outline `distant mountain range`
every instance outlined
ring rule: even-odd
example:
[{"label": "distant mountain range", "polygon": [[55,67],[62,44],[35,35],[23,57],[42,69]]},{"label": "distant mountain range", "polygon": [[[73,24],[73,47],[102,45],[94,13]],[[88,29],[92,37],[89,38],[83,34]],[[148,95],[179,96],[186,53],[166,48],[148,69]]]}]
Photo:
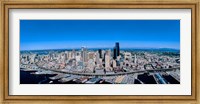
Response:
[{"label": "distant mountain range", "polygon": [[[125,51],[154,51],[169,52],[179,52],[180,50],[179,49],[165,48],[120,48],[120,50]],[[52,51],[59,51],[57,52],[65,51],[69,51],[74,50],[72,49],[46,49],[42,50],[22,50],[19,52],[23,52],[21,53],[26,52],[37,52]],[[94,50],[95,51],[99,49],[106,50],[110,49],[113,50],[113,48],[87,48],[87,50]],[[76,50],[77,51],[81,49],[79,48],[80,49],[73,49]]]}]

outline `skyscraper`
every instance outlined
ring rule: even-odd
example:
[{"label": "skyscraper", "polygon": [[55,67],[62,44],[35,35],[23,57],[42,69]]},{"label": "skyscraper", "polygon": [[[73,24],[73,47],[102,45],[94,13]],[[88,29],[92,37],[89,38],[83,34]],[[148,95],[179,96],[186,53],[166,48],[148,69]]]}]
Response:
[{"label": "skyscraper", "polygon": [[134,56],[134,62],[136,65],[137,60],[136,53]]},{"label": "skyscraper", "polygon": [[76,52],[73,48],[72,53],[72,58],[74,58],[74,60],[76,56]]},{"label": "skyscraper", "polygon": [[117,58],[116,47],[114,47],[113,54],[113,59],[116,59]]},{"label": "skyscraper", "polygon": [[120,53],[120,51],[119,42],[116,42],[115,46],[116,50],[116,53],[118,57]]},{"label": "skyscraper", "polygon": [[81,54],[82,60],[83,62],[87,62],[88,61],[87,58],[87,49],[84,47],[82,47],[81,50]]},{"label": "skyscraper", "polygon": [[114,69],[117,65],[116,60],[112,60],[112,65]]},{"label": "skyscraper", "polygon": [[102,58],[102,50],[100,49],[98,50],[99,56],[99,58]]},{"label": "skyscraper", "polygon": [[107,71],[110,67],[110,54],[108,50],[105,55],[105,67]]},{"label": "skyscraper", "polygon": [[100,63],[99,56],[100,58],[99,52],[96,52],[96,63],[99,64],[100,64]]},{"label": "skyscraper", "polygon": [[117,55],[118,57],[120,53],[119,44],[120,43],[116,42],[115,45],[113,52],[114,54],[113,55],[113,59],[116,59],[117,57]]}]

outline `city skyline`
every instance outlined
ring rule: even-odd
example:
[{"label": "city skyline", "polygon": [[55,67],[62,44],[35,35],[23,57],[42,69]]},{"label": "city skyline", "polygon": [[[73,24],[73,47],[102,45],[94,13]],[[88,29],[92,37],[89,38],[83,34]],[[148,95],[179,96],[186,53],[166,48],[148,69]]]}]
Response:
[{"label": "city skyline", "polygon": [[[81,50],[83,47],[87,49],[88,50],[100,50],[98,49],[109,50],[114,51],[114,49],[111,45],[111,47],[94,47],[90,48],[86,46],[80,46],[82,47],[77,48],[79,47],[75,48],[53,48],[39,49],[35,49],[23,50],[19,50],[23,52],[24,51],[38,51],[53,50],[70,50],[68,51],[72,50],[70,51],[75,50]],[[134,50],[165,50],[165,51],[169,50],[180,51],[180,49],[172,48],[148,48],[144,47],[144,48],[139,47],[127,48],[122,48],[124,47],[120,48],[120,50],[126,51],[124,50],[131,50],[129,49]]]},{"label": "city skyline", "polygon": [[20,50],[33,50],[56,49],[79,49],[83,46],[90,48],[113,48],[113,43],[119,42],[122,49],[125,48],[165,48],[180,49],[180,20],[20,20]]},{"label": "city skyline", "polygon": [[[20,83],[23,84],[34,84],[32,83],[39,84],[180,84],[180,55],[178,51],[160,51],[162,50],[154,51],[136,51],[130,50],[124,51],[120,50],[120,43],[116,42],[113,46],[113,51],[101,49],[88,51],[87,47],[81,47],[81,50],[65,50],[61,51],[55,50],[56,51],[48,50],[40,51],[43,53],[39,53],[36,51],[30,51],[20,54]],[[30,76],[30,79],[26,80],[26,76]],[[38,75],[41,78],[37,78]]]}]

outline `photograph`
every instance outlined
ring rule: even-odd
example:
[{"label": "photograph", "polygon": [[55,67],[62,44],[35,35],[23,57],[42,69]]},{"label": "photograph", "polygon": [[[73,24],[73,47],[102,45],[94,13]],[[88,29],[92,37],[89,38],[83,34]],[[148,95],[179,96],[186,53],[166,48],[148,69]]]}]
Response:
[{"label": "photograph", "polygon": [[111,19],[103,20],[105,19],[69,20],[36,20],[22,19],[20,22],[20,63],[20,84],[180,84],[180,20],[130,20]]}]

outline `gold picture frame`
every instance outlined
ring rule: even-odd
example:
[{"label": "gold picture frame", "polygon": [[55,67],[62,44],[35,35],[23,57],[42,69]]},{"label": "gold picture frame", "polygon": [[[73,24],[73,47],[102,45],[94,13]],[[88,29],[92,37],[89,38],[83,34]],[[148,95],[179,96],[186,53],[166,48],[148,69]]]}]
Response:
[{"label": "gold picture frame", "polygon": [[[199,89],[200,81],[199,77],[200,73],[199,67],[199,58],[200,60],[199,53],[200,49],[199,40],[200,40],[199,33],[199,10],[200,10],[199,6],[200,0],[185,0],[165,1],[167,0],[161,1],[144,1],[130,0],[126,1],[120,0],[101,0],[91,1],[93,0],[77,1],[69,0],[64,1],[60,0],[56,1],[46,0],[32,0],[26,1],[10,0],[12,1],[5,0],[0,1],[1,5],[1,22],[0,53],[0,85],[1,89],[0,96],[1,94],[0,101],[1,103],[6,104],[36,103],[48,104],[51,103],[59,103],[63,104],[70,103],[83,103],[81,104],[90,103],[103,103],[107,104],[130,103],[155,103],[160,104],[160,103],[191,104],[200,104]],[[171,96],[167,95],[161,96],[155,95],[157,96],[121,96],[123,95],[117,96],[99,96],[101,95],[95,96],[81,96],[83,95],[75,96],[37,96],[29,95],[31,96],[26,96],[8,95],[9,88],[8,77],[9,65],[8,61],[9,53],[8,55],[9,45],[9,31],[8,27],[9,19],[9,9],[13,9],[11,8],[20,9],[26,8],[33,9],[42,8],[46,9],[53,8],[81,8],[79,9],[90,8],[132,8],[143,9],[141,8],[150,9],[182,9],[186,8],[192,10],[192,68],[192,96],[181,96],[183,95]]]}]

